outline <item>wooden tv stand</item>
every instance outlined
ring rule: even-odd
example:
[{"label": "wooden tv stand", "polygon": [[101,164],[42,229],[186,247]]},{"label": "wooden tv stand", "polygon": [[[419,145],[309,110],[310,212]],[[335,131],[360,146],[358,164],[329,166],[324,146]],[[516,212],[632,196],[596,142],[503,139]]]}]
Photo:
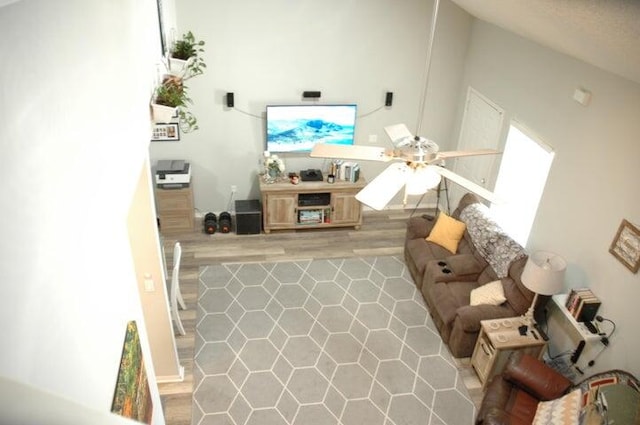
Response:
[{"label": "wooden tv stand", "polygon": [[262,198],[263,220],[263,226],[265,233],[269,233],[273,230],[288,229],[301,229],[343,227],[353,226],[356,230],[360,228],[362,220],[362,204],[354,197],[367,183],[361,175],[356,183],[341,181],[330,183],[323,181],[301,181],[296,185],[290,183],[288,179],[274,183],[266,183],[260,179],[260,189]]}]

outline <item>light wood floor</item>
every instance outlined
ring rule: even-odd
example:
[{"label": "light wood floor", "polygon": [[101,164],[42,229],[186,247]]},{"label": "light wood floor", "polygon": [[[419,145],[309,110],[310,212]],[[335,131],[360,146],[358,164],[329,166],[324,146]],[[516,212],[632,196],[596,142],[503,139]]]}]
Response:
[{"label": "light wood floor", "polygon": [[[177,336],[178,353],[185,370],[184,382],[159,384],[166,424],[171,425],[191,425],[191,418],[193,383],[193,369],[198,271],[200,266],[229,262],[267,261],[312,258],[341,258],[364,256],[402,255],[406,222],[412,211],[391,210],[378,212],[365,212],[361,229],[356,231],[352,228],[290,231],[275,231],[268,235],[205,234],[200,226],[196,231],[176,234],[163,234],[167,260],[171,261],[174,242],[179,241],[183,248],[180,283],[187,310],[180,313],[186,332],[185,336]],[[478,407],[482,396],[481,387],[468,359],[458,359],[458,368],[474,402]],[[415,214],[423,214],[426,210],[419,210]]]}]

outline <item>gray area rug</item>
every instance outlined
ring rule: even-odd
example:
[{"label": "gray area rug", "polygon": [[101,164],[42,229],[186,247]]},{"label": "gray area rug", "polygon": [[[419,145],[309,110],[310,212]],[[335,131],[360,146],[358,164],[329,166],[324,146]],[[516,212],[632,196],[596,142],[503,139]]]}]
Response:
[{"label": "gray area rug", "polygon": [[401,258],[397,256],[265,263],[233,263],[203,267],[200,271],[194,383],[193,425],[276,425],[410,425],[469,425],[473,423],[475,408],[449,353],[439,336]]}]

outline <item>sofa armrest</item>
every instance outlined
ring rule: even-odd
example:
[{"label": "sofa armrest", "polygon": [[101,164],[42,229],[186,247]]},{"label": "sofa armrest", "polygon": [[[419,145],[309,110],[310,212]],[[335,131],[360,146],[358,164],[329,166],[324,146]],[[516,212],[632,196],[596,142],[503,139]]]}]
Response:
[{"label": "sofa armrest", "polygon": [[406,231],[406,239],[408,240],[412,239],[425,238],[428,236],[432,229],[435,224],[435,219],[430,220],[426,218],[420,217],[411,217],[408,221]]},{"label": "sofa armrest", "polygon": [[541,361],[521,351],[511,354],[507,362],[503,375],[504,379],[508,380],[540,400],[546,401],[558,398],[564,394],[571,385],[571,381]]},{"label": "sofa armrest", "polygon": [[484,425],[512,425],[512,417],[504,410],[494,408],[489,410],[480,423]]},{"label": "sofa armrest", "polygon": [[462,327],[465,332],[479,332],[481,327],[480,322],[483,320],[488,320],[513,317],[514,313],[512,309],[503,305],[494,306],[494,305],[483,304],[481,305],[470,306],[470,305],[459,307],[456,312],[457,320],[460,320]]},{"label": "sofa armrest", "polygon": [[505,410],[511,396],[512,390],[512,384],[504,380],[501,375],[496,375],[491,379],[486,388],[478,414],[476,423],[485,425],[504,424],[509,424],[509,416]]},{"label": "sofa armrest", "polygon": [[423,286],[429,287],[437,282],[441,282],[445,283],[457,281],[475,282],[478,278],[478,274],[459,275],[453,271],[446,260],[431,260],[426,263],[423,281]]}]

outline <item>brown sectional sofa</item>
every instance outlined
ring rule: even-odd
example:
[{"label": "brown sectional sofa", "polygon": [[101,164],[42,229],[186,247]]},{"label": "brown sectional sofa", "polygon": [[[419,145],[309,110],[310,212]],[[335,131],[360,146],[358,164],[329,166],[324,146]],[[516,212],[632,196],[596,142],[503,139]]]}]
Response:
[{"label": "brown sectional sofa", "polygon": [[[533,293],[524,287],[520,279],[527,257],[524,256],[511,262],[508,268],[508,275],[501,279],[507,301],[500,305],[484,305],[470,306],[470,293],[473,289],[498,279],[497,274],[474,245],[467,229],[455,254],[436,244],[425,240],[437,220],[420,217],[413,217],[408,220],[404,253],[406,263],[415,283],[422,293],[435,324],[454,357],[467,357],[471,356],[480,328],[480,321],[483,320],[522,315],[528,310],[533,298]],[[473,194],[465,194],[452,216],[458,220],[464,208],[480,201]],[[549,297],[538,297],[542,302],[546,302]]]}]

